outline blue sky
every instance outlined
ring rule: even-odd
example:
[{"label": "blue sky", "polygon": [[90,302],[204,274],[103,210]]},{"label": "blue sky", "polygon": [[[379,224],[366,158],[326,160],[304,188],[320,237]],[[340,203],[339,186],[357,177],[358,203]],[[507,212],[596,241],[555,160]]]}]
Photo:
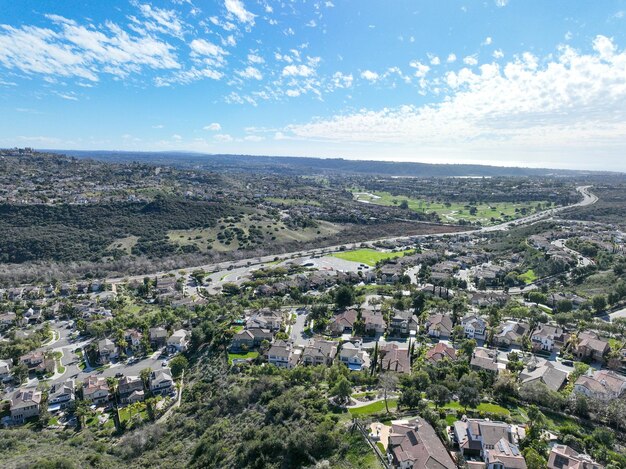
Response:
[{"label": "blue sky", "polygon": [[104,1],[0,0],[0,146],[33,146],[37,148],[147,150],[187,150],[211,153],[239,153],[436,162],[467,162],[488,164],[626,170],[626,1],[518,0],[452,1],[437,0],[326,1],[178,0],[110,0]]}]

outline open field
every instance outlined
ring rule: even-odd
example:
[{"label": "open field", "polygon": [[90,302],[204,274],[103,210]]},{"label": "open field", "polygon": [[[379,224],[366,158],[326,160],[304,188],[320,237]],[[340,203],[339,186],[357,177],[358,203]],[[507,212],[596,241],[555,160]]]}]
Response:
[{"label": "open field", "polygon": [[389,252],[379,251],[372,249],[360,249],[356,250],[335,253],[330,255],[338,258],[349,261],[365,264],[373,267],[380,261],[401,257],[407,254],[412,254],[413,250],[409,250],[400,252]]},{"label": "open field", "polygon": [[519,276],[519,278],[525,282],[527,284],[533,283],[538,278],[535,272],[531,269],[529,269],[529,270]]},{"label": "open field", "polygon": [[286,198],[272,197],[268,197],[264,199],[274,203],[292,206],[318,206],[322,205],[318,202],[319,201],[308,199]]},{"label": "open field", "polygon": [[258,357],[259,353],[255,351],[250,351],[246,353],[229,353],[228,356],[228,360],[229,364],[232,364],[232,361],[236,359],[253,359]]},{"label": "open field", "polygon": [[[350,414],[354,417],[360,417],[385,411],[386,409],[384,400],[380,400],[364,406],[355,408],[350,408],[349,410]],[[388,399],[388,406],[390,411],[393,409],[397,408],[397,399]]]},{"label": "open field", "polygon": [[470,222],[479,222],[485,225],[512,220],[535,212],[538,204],[545,205],[544,201],[538,201],[519,203],[481,203],[473,205],[455,202],[447,203],[408,198],[403,196],[395,196],[387,192],[378,192],[370,193],[353,191],[353,195],[357,201],[387,206],[399,206],[405,200],[408,205],[408,209],[420,213],[436,212],[443,223],[457,223],[462,220]]},{"label": "open field", "polygon": [[220,252],[228,252],[250,246],[254,246],[260,242],[278,244],[294,241],[307,242],[312,241],[317,238],[336,234],[342,230],[341,226],[329,222],[319,221],[318,226],[295,229],[289,227],[282,221],[278,221],[264,215],[255,213],[244,215],[238,219],[220,219],[216,227],[184,230],[169,230],[168,235],[168,241],[181,246],[194,246],[201,252],[215,251]]}]

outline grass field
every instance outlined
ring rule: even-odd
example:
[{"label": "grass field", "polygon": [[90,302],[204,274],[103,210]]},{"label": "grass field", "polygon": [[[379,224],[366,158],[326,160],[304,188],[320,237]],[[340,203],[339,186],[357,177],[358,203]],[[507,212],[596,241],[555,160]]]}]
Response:
[{"label": "grass field", "polygon": [[[350,408],[349,411],[352,416],[356,417],[360,416],[360,417],[364,416],[378,413],[386,411],[385,402],[382,400],[361,407],[355,408]],[[397,408],[397,399],[388,399],[388,406],[390,410]]]},{"label": "grass field", "polygon": [[250,351],[246,353],[229,353],[228,356],[228,361],[230,365],[234,359],[251,359],[258,357],[259,353],[255,351]]},{"label": "grass field", "polygon": [[348,251],[331,254],[333,256],[345,260],[365,264],[371,266],[375,266],[379,261],[401,257],[407,254],[412,254],[413,250],[409,250],[400,252],[385,252],[372,249],[357,249],[359,250]]},{"label": "grass field", "polygon": [[537,280],[538,277],[532,269],[528,269],[525,273],[520,275],[519,278],[525,282],[527,284],[528,284],[532,283]]},{"label": "grass field", "polygon": [[410,210],[421,213],[436,212],[443,222],[454,223],[464,220],[471,222],[479,222],[486,225],[498,222],[511,220],[522,217],[524,211],[528,214],[534,213],[538,203],[544,206],[544,202],[539,201],[520,203],[484,203],[474,205],[476,212],[470,214],[470,206],[465,203],[454,202],[448,203],[430,201],[418,199],[413,199],[401,196],[394,196],[387,192],[378,192],[370,193],[353,191],[353,195],[356,200],[368,203],[387,206],[399,206],[405,199]]},{"label": "grass field", "polygon": [[168,232],[168,240],[172,243],[182,246],[196,246],[200,252],[214,251],[223,252],[233,251],[242,247],[236,236],[230,240],[224,239],[220,240],[218,236],[228,230],[241,229],[247,237],[252,229],[260,230],[263,236],[263,242],[270,242],[277,244],[294,241],[308,242],[320,237],[334,235],[343,229],[338,225],[324,221],[319,221],[318,226],[295,230],[288,227],[281,221],[276,221],[261,213],[246,214],[236,221],[226,219],[219,220],[217,226],[209,228],[201,228],[185,230],[172,230]]}]

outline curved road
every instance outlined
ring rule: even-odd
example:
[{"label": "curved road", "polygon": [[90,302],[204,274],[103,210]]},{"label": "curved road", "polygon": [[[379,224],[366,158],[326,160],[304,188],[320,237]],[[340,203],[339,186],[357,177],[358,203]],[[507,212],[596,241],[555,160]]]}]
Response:
[{"label": "curved road", "polygon": [[[318,248],[278,255],[270,255],[241,260],[195,266],[190,266],[184,270],[194,270],[201,269],[207,272],[212,281],[208,289],[211,294],[219,291],[222,283],[235,281],[245,276],[252,271],[257,269],[277,258],[283,261],[294,258],[303,258],[322,255],[338,251],[342,249],[349,250],[358,248],[364,245],[371,247],[376,243],[401,241],[424,238],[441,237],[502,231],[515,226],[535,223],[541,220],[548,219],[567,209],[592,205],[598,201],[598,197],[590,191],[590,186],[580,186],[575,189],[584,197],[581,201],[571,205],[554,208],[501,224],[453,233],[439,233],[385,238],[357,243],[349,243],[322,248]],[[169,271],[118,278],[105,279],[107,283],[116,284],[134,280],[141,282],[146,275],[153,277],[159,277],[171,274],[177,275],[181,269]]]}]

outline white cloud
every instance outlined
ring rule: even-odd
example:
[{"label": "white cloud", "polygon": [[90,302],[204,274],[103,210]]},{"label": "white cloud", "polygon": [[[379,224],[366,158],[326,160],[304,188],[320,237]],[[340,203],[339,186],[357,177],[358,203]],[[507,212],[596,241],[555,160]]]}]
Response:
[{"label": "white cloud", "polygon": [[282,72],[282,76],[294,76],[307,77],[312,75],[315,73],[314,69],[307,65],[301,64],[299,65],[289,65],[285,67]]},{"label": "white cloud", "polygon": [[255,15],[248,11],[241,0],[225,0],[224,4],[229,13],[233,15],[239,22],[253,25],[254,21]]},{"label": "white cloud", "polygon": [[163,129],[164,127],[164,125],[162,124],[156,124],[158,125],[153,125],[152,128],[155,129]]},{"label": "white cloud", "polygon": [[562,47],[554,58],[551,54],[543,62],[528,52],[504,64],[488,63],[480,65],[476,71],[466,68],[448,74],[448,97],[440,103],[417,106],[412,105],[376,110],[365,110],[287,127],[282,132],[291,138],[339,142],[405,144],[424,152],[447,151],[468,153],[485,151],[500,155],[524,152],[533,157],[551,152],[562,157],[566,166],[570,152],[601,151],[619,148],[626,152],[626,93],[626,51],[618,51],[611,39],[599,35],[593,42],[594,53],[584,54],[569,47]]},{"label": "white cloud", "polygon": [[177,141],[181,141],[182,140],[182,136],[178,134],[174,134],[173,136],[172,134],[172,139]]},{"label": "white cloud", "polygon": [[304,25],[307,27],[314,28],[318,25],[317,24],[315,20],[311,20]]},{"label": "white cloud", "polygon": [[509,0],[495,0],[495,3],[497,7],[502,8],[500,7],[505,7],[509,2]]},{"label": "white cloud", "polygon": [[492,37],[486,37],[484,41],[483,40],[482,45],[491,45],[493,41]]},{"label": "white cloud", "polygon": [[494,51],[492,55],[494,59],[500,59],[504,57],[504,54],[502,50],[500,49],[498,49]]},{"label": "white cloud", "polygon": [[265,140],[265,137],[256,135],[247,135],[249,136],[245,136],[244,139],[245,141],[254,142],[259,142]]},{"label": "white cloud", "polygon": [[425,77],[428,72],[430,71],[430,67],[416,60],[409,63],[410,67],[415,68],[416,70],[414,74],[416,77],[421,78]]},{"label": "white cloud", "polygon": [[362,78],[371,82],[375,82],[376,81],[380,78],[378,73],[375,72],[370,70],[366,70],[361,73],[361,78]]},{"label": "white cloud", "polygon": [[187,70],[179,71],[167,77],[158,77],[154,80],[156,86],[161,87],[169,86],[173,84],[186,84],[207,78],[214,80],[219,80],[224,77],[223,73],[209,67],[201,68],[193,67]]},{"label": "white cloud", "polygon": [[245,68],[247,69],[242,70],[238,70],[236,73],[243,78],[250,79],[262,80],[263,76],[261,72],[256,68],[251,66],[249,66]]},{"label": "white cloud", "polygon": [[295,97],[300,96],[301,93],[300,90],[294,89],[290,89],[286,91],[286,95],[290,97]]},{"label": "white cloud", "polygon": [[221,56],[226,54],[226,51],[219,46],[206,40],[202,39],[195,39],[191,41],[189,46],[193,52],[200,55],[211,56]]},{"label": "white cloud", "polygon": [[478,63],[478,61],[476,57],[474,56],[468,56],[464,58],[463,61],[466,65],[473,66],[477,65]]},{"label": "white cloud", "polygon": [[184,28],[183,24],[176,11],[157,8],[147,4],[139,4],[132,2],[137,6],[144,17],[149,20],[140,25],[144,27],[147,31],[165,33],[179,38],[183,37]]},{"label": "white cloud", "polygon": [[230,35],[223,39],[222,38],[222,43],[223,45],[232,47],[236,46],[237,43],[235,37],[232,35]]},{"label": "white cloud", "polygon": [[261,64],[265,62],[265,60],[260,56],[256,54],[252,53],[248,55],[248,60],[250,63],[257,64]]},{"label": "white cloud", "polygon": [[228,134],[218,134],[214,136],[214,140],[215,140],[219,142],[231,142],[234,140],[232,136]]},{"label": "white cloud", "polygon": [[457,56],[453,53],[450,53],[447,58],[447,62],[449,63],[453,63],[457,60]]},{"label": "white cloud", "polygon": [[177,69],[182,68],[173,52],[174,47],[151,36],[132,35],[115,24],[108,21],[103,28],[97,29],[94,25],[83,26],[57,15],[51,15],[47,17],[55,23],[56,29],[27,26],[18,28],[7,25],[0,25],[0,64],[9,69],[16,69],[28,74],[40,74],[48,76],[74,77],[93,82],[98,81],[101,73],[111,74],[121,78],[140,72],[144,66],[154,69]]},{"label": "white cloud", "polygon": [[341,72],[335,72],[332,77],[332,82],[333,88],[350,88],[353,83],[353,74],[345,74]]},{"label": "white cloud", "polygon": [[222,128],[220,124],[218,123],[212,123],[208,125],[203,127],[203,130],[212,131],[217,131],[215,132],[221,131]]},{"label": "white cloud", "polygon": [[440,65],[441,61],[439,57],[435,55],[429,54],[428,55],[431,65]]}]

